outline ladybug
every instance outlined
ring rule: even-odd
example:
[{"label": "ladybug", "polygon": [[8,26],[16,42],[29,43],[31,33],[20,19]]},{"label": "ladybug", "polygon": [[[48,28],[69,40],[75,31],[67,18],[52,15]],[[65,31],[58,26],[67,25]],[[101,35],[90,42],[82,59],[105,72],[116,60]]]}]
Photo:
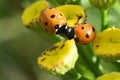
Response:
[{"label": "ladybug", "polygon": [[74,37],[74,39],[77,45],[78,44],[85,44],[90,43],[93,39],[94,41],[94,39],[96,36],[96,31],[94,27],[90,24],[78,24],[73,27],[69,27],[67,26],[65,34],[68,38],[69,39],[73,39]]},{"label": "ladybug", "polygon": [[58,34],[62,31],[64,31],[62,27],[65,27],[66,25],[66,18],[65,17],[61,12],[54,8],[47,8],[43,10],[42,10],[40,14],[40,18],[38,19],[40,19],[41,27],[47,31],[48,32],[52,34],[56,34],[57,33]]},{"label": "ladybug", "polygon": [[88,24],[77,24],[79,25],[75,25],[74,30],[74,37],[76,44],[85,44],[89,43],[95,39],[96,35],[96,31],[94,27],[92,26],[94,25]]}]

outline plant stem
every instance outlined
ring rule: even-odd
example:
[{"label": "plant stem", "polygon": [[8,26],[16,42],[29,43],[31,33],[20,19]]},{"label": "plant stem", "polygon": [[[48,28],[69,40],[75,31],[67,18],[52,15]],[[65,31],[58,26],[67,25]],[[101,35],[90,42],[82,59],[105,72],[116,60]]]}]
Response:
[{"label": "plant stem", "polygon": [[62,40],[63,38],[62,37],[58,35],[54,35],[49,33],[44,30],[41,31],[45,34],[44,35],[52,39],[53,41],[58,42]]},{"label": "plant stem", "polygon": [[117,68],[117,71],[120,71],[120,63],[116,62],[111,63]]},{"label": "plant stem", "polygon": [[88,47],[82,46],[77,46],[78,48],[78,52],[80,53],[81,57],[83,57],[85,62],[86,62],[89,67],[89,68],[95,75],[95,77],[97,77],[102,74],[99,68],[98,69],[98,65],[95,65],[94,62],[93,63],[91,56],[89,55],[94,53],[88,51],[91,51],[89,49],[85,49]]},{"label": "plant stem", "polygon": [[80,80],[84,80],[88,79],[86,80],[90,79],[88,80],[94,80],[95,76],[89,67],[88,63],[87,63],[81,55],[79,55],[78,61],[76,63],[75,69],[78,70],[76,71],[82,75],[81,78],[83,78],[83,77],[87,79],[82,79]]},{"label": "plant stem", "polygon": [[74,68],[75,69],[72,69],[64,75],[62,76],[61,77],[66,80],[66,79],[69,80],[79,80],[81,78],[81,74],[77,72],[78,71]]},{"label": "plant stem", "polygon": [[108,27],[108,19],[107,21],[108,15],[108,10],[100,10],[101,14],[101,31],[102,31]]},{"label": "plant stem", "polygon": [[44,33],[42,34],[52,39],[53,41],[58,42],[62,40],[64,40],[64,38],[63,37],[58,35],[54,35],[46,31],[41,27],[40,28],[40,24],[38,22],[35,26],[34,28],[32,25],[32,30],[37,31],[35,32]]},{"label": "plant stem", "polygon": [[91,52],[94,52],[87,47],[91,47],[89,46],[78,46],[78,50],[80,54],[84,59],[92,72],[94,73],[95,77],[97,77],[102,74],[99,68],[98,69],[98,65],[95,64],[92,60],[92,58],[93,56],[89,54],[94,54]]}]

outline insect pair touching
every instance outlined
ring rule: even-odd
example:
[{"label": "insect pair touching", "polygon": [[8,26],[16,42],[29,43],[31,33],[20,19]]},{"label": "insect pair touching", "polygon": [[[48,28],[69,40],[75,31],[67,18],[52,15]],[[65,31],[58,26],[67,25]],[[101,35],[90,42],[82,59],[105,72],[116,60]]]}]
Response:
[{"label": "insect pair touching", "polygon": [[48,32],[52,34],[65,34],[63,35],[67,36],[68,39],[73,39],[73,37],[77,45],[78,44],[85,44],[90,43],[93,39],[94,41],[95,35],[96,37],[96,32],[94,27],[90,24],[77,24],[73,27],[71,27],[67,26],[67,21],[65,17],[61,12],[54,8],[47,8],[43,10],[40,15],[40,21],[41,25],[43,28],[44,29]]}]

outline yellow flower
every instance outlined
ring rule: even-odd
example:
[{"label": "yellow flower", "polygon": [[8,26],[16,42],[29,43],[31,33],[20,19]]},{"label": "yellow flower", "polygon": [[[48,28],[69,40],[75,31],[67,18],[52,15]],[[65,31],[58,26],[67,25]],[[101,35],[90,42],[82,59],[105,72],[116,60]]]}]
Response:
[{"label": "yellow flower", "polygon": [[90,3],[95,7],[99,9],[106,10],[107,9],[114,4],[117,0],[89,0]]},{"label": "yellow flower", "polygon": [[[32,4],[26,8],[23,12],[22,17],[22,21],[24,25],[28,28],[38,32],[41,32],[41,30],[43,31],[42,27],[41,29],[41,23],[40,25],[39,19],[40,15],[39,17],[41,11],[46,8],[50,7],[50,4],[45,0],[39,0],[41,1],[37,1]],[[74,27],[75,24],[84,23],[86,19],[86,15],[85,11],[81,6],[77,5],[65,5],[61,6],[55,7],[64,14],[67,20],[67,25],[71,27]]]},{"label": "yellow flower", "polygon": [[105,30],[97,35],[95,40],[93,42],[93,49],[96,55],[101,57],[108,61],[119,61],[120,59],[120,34],[119,36],[120,32],[120,29],[118,28],[112,27],[110,28],[109,28]]},{"label": "yellow flower", "polygon": [[30,24],[33,24],[37,22],[40,14],[41,10],[46,9],[44,8],[49,7],[49,3],[45,0],[39,0],[41,1],[37,1],[32,4],[23,11],[22,17],[22,21],[25,26],[30,26]]},{"label": "yellow flower", "polygon": [[62,5],[64,6],[60,6],[56,7],[57,9],[63,13],[67,20],[67,22],[68,26],[73,27],[75,24],[84,23],[86,19],[86,13],[84,9],[79,5]]},{"label": "yellow flower", "polygon": [[118,72],[112,72],[101,76],[96,79],[98,80],[120,80],[120,73]]},{"label": "yellow flower", "polygon": [[77,50],[74,40],[72,39],[73,40],[68,40],[64,42],[64,41],[59,42],[54,45],[54,47],[48,49],[43,52],[42,54],[38,59],[38,63],[41,68],[54,74],[59,74],[63,75],[64,74],[71,69],[74,68],[76,60],[77,60],[78,56]]}]

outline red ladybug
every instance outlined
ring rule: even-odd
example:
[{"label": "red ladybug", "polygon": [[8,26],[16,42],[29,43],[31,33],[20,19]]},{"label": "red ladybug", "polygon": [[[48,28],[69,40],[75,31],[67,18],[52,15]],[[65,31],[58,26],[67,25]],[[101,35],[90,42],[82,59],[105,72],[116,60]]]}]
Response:
[{"label": "red ladybug", "polygon": [[77,24],[79,25],[75,25],[74,30],[74,38],[77,44],[85,44],[89,43],[95,39],[96,35],[96,31],[94,27],[90,24]]},{"label": "red ladybug", "polygon": [[60,28],[65,25],[66,25],[66,18],[65,17],[61,12],[54,8],[48,8],[44,9],[43,11],[41,11],[40,15],[40,19],[41,27],[47,31],[48,32],[52,34],[56,34],[59,29]]}]

